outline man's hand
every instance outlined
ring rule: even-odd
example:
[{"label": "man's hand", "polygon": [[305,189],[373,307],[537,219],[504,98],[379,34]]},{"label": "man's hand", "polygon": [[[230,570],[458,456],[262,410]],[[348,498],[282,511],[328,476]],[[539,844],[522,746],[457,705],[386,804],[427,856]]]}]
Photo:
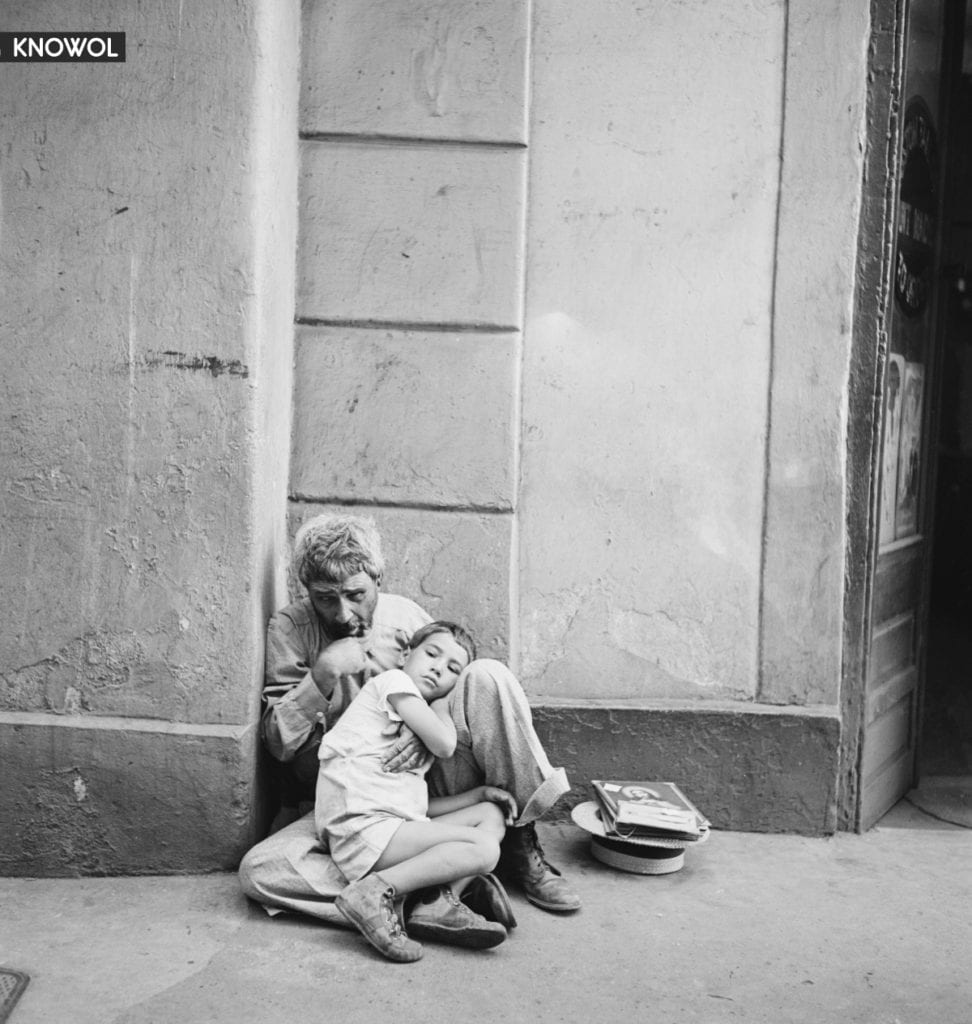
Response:
[{"label": "man's hand", "polygon": [[311,669],[311,675],[323,697],[329,699],[340,677],[356,675],[366,670],[368,666],[367,658],[360,641],[352,637],[340,639],[327,646],[320,654]]},{"label": "man's hand", "polygon": [[397,742],[382,763],[382,771],[387,772],[400,772],[414,769],[423,764],[428,755],[428,751],[422,742],[411,729],[403,725]]},{"label": "man's hand", "polygon": [[518,810],[516,801],[512,794],[498,787],[483,785],[482,790],[482,800],[494,803],[501,807],[504,813],[504,820],[507,826],[513,826],[518,814]]}]

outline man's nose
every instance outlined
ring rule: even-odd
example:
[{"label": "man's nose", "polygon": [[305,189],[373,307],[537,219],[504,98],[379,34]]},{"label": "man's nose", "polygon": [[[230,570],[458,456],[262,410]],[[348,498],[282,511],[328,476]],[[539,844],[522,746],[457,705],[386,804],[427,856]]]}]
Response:
[{"label": "man's nose", "polygon": [[350,621],[353,615],[353,611],[350,605],[346,602],[342,600],[339,604],[336,617],[337,621],[341,623],[346,623]]}]

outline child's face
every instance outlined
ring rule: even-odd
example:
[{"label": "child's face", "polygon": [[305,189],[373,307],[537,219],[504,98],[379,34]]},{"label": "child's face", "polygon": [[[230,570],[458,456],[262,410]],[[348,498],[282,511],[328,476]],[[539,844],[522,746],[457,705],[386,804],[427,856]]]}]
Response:
[{"label": "child's face", "polygon": [[407,654],[404,664],[404,670],[414,682],[427,702],[431,702],[448,694],[454,687],[458,677],[469,661],[467,653],[449,632],[438,632],[430,635]]}]

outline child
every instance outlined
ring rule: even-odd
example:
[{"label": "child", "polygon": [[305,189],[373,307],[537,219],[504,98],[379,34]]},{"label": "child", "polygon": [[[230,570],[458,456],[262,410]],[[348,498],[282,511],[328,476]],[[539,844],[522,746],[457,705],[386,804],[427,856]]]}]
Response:
[{"label": "child", "polygon": [[[498,787],[480,786],[463,794],[429,799],[424,777],[434,757],[451,758],[458,741],[446,699],[462,671],[475,657],[475,647],[468,633],[456,624],[441,621],[427,624],[414,635],[402,669],[389,670],[370,679],[321,743],[315,814],[318,834],[326,839],[332,857],[351,884],[337,897],[336,906],[386,958],[407,963],[421,958],[422,946],[402,933],[394,901],[421,888],[441,887],[436,900],[447,904],[430,910],[427,903],[414,910],[408,926],[418,937],[435,938],[454,923],[464,945],[485,949],[506,939],[504,924],[483,918],[459,903],[458,896],[472,879],[493,870],[506,824],[514,822],[517,810],[514,797]],[[398,738],[403,723],[421,739],[430,754],[423,765],[410,771],[387,772],[381,762]]]}]

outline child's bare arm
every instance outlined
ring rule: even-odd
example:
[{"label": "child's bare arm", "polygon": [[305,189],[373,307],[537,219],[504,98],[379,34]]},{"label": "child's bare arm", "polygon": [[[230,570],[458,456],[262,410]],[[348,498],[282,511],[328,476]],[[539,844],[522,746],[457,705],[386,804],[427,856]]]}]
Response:
[{"label": "child's bare arm", "polygon": [[440,797],[432,797],[429,801],[429,817],[433,818],[483,802],[494,802],[502,808],[506,824],[511,825],[515,822],[518,812],[516,800],[511,794],[501,788],[487,785],[481,785],[463,793]]},{"label": "child's bare arm", "polygon": [[449,713],[446,700],[441,698],[430,705],[417,695],[405,693],[390,694],[388,700],[402,720],[422,741],[430,753],[437,757],[446,758],[451,757],[455,750],[457,739],[455,727]]}]

